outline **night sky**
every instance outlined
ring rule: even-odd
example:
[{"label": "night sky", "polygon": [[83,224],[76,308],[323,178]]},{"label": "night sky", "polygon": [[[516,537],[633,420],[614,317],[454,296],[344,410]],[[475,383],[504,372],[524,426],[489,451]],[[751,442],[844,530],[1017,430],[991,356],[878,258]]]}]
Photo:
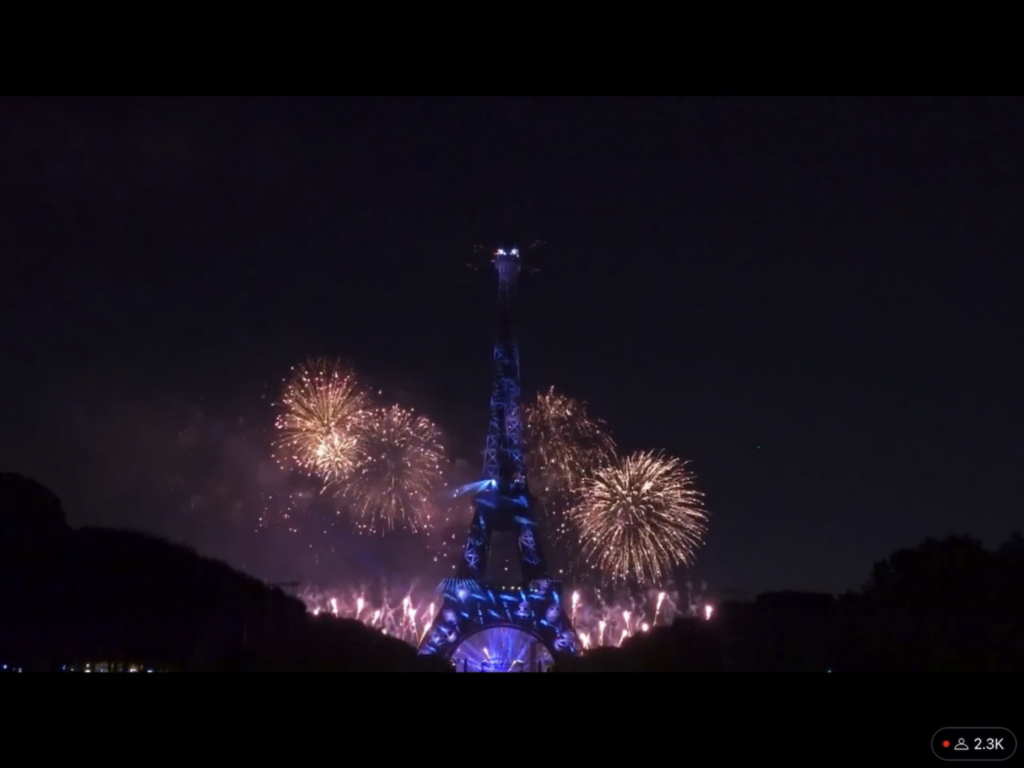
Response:
[{"label": "night sky", "polygon": [[[136,527],[190,542],[204,551],[244,561],[241,530],[268,474],[270,401],[283,375],[309,354],[343,355],[394,400],[423,408],[450,434],[453,453],[478,467],[487,421],[495,278],[466,268],[476,243],[548,241],[534,256],[540,271],[524,278],[520,338],[525,392],[552,386],[589,402],[626,450],[657,448],[692,461],[713,518],[694,572],[718,590],[841,590],[861,585],[875,560],[930,536],[967,532],[994,546],[1022,523],[1021,255],[1024,250],[1024,100],[786,99],[409,99],[3,100],[0,110],[0,468],[30,474],[60,494],[71,522]],[[236,501],[228,512],[196,499],[225,493]]]}]

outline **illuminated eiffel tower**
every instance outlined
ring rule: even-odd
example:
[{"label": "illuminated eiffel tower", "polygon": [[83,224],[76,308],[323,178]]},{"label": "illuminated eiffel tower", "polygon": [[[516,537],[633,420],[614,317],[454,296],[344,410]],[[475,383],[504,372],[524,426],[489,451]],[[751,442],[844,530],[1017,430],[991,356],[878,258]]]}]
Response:
[{"label": "illuminated eiffel tower", "polygon": [[[483,480],[461,490],[474,494],[474,515],[456,575],[442,584],[443,602],[421,644],[419,653],[450,659],[458,671],[542,671],[561,655],[577,653],[578,640],[562,601],[561,584],[550,577],[540,540],[527,479],[520,411],[520,377],[519,352],[515,334],[517,283],[523,266],[519,248],[497,248],[489,253],[498,275],[498,333],[494,351],[495,370],[490,403],[490,419],[484,455]],[[493,533],[511,532],[517,535],[521,580],[489,581],[487,569]]]}]

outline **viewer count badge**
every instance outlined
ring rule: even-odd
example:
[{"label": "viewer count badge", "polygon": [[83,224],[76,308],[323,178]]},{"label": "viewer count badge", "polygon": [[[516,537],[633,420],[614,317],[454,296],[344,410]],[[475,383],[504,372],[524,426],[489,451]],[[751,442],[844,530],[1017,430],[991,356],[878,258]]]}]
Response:
[{"label": "viewer count badge", "polygon": [[939,730],[932,736],[932,749],[936,756],[943,761],[986,762],[998,762],[1008,760],[1017,750],[1016,736],[1008,729],[996,727],[947,727]]}]

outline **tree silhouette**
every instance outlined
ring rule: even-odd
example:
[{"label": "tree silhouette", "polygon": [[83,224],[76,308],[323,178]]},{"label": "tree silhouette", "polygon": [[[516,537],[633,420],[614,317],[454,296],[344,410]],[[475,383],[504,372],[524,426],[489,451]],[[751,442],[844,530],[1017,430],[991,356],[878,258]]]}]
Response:
[{"label": "tree silhouette", "polygon": [[20,543],[27,539],[49,536],[59,532],[66,528],[66,519],[59,497],[40,483],[16,473],[0,473],[0,542],[11,542],[15,539]]},{"label": "tree silhouette", "polygon": [[726,603],[718,606],[713,621],[678,621],[674,626],[629,639],[619,648],[604,649],[557,671],[889,671],[893,672],[1012,671],[1024,669],[1024,540],[1017,532],[993,552],[985,549],[978,541],[964,535],[928,540],[913,548],[900,549],[874,565],[861,592],[840,596],[788,592],[760,595],[754,603]]},{"label": "tree silhouette", "polygon": [[17,475],[4,474],[0,476],[0,627],[0,661],[38,669],[90,661],[137,662],[188,670],[243,669],[431,670],[448,669],[426,663],[407,645],[361,626],[352,628],[333,618],[316,621],[298,600],[216,560],[203,557],[189,548],[137,532],[87,528],[76,530],[67,528],[59,499],[42,485]]}]

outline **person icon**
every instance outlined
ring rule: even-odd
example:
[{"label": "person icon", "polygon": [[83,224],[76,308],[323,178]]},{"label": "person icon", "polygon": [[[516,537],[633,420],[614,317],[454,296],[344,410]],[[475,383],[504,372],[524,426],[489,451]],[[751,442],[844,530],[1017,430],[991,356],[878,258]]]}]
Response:
[{"label": "person icon", "polygon": [[965,742],[965,738],[960,738],[954,748],[955,751],[965,751],[969,749]]}]

